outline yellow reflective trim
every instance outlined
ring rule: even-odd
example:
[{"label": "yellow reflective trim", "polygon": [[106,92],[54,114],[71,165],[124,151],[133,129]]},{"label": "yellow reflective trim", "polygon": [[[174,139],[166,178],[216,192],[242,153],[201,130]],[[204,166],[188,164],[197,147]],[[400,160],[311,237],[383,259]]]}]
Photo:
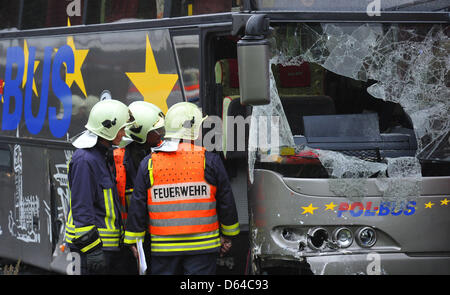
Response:
[{"label": "yellow reflective trim", "polygon": [[75,226],[71,225],[70,225],[66,223],[65,227],[66,231],[73,233],[75,233]]},{"label": "yellow reflective trim", "polygon": [[220,244],[220,238],[216,238],[218,239],[204,241],[198,242],[180,243],[162,243],[152,244],[152,248],[154,245],[155,247],[176,246],[180,245],[182,246],[197,245],[206,244],[204,243],[219,242]]},{"label": "yellow reflective trim", "polygon": [[96,246],[102,242],[100,241],[102,240],[98,239],[96,241],[85,247],[81,249],[81,252],[86,252]]},{"label": "yellow reflective trim", "polygon": [[125,234],[125,236],[132,237],[137,237],[139,238],[145,236],[145,231],[141,232],[132,232],[126,231]]},{"label": "yellow reflective trim", "polygon": [[99,235],[102,237],[108,237],[115,238],[120,237],[120,233],[119,231],[115,232],[111,231],[103,231],[99,230]]},{"label": "yellow reflective trim", "polygon": [[145,231],[141,232],[130,232],[126,231],[124,237],[124,243],[127,244],[134,244],[136,243],[136,239],[143,239],[145,235]]},{"label": "yellow reflective trim", "polygon": [[237,224],[229,225],[229,226],[221,224],[221,227],[224,229],[229,230],[234,229],[238,227],[239,227],[239,223],[235,223]]},{"label": "yellow reflective trim", "polygon": [[70,243],[72,243],[72,240],[77,237],[73,235],[71,235],[66,233],[65,238],[66,241]]},{"label": "yellow reflective trim", "polygon": [[181,237],[183,236],[177,237],[168,237],[151,235],[151,240],[154,241],[177,241],[190,240],[194,240],[205,239],[215,237],[219,235],[219,231],[215,231],[208,235],[189,236],[187,237]]},{"label": "yellow reflective trim", "polygon": [[221,224],[221,230],[222,234],[226,235],[227,236],[234,236],[239,234],[240,232],[239,223],[236,223],[236,224],[228,226]]},{"label": "yellow reflective trim", "polygon": [[105,218],[104,218],[107,229],[111,229],[115,230],[115,219],[116,219],[115,215],[113,199],[112,194],[112,189],[104,189],[104,197],[105,209],[106,213]]},{"label": "yellow reflective trim", "polygon": [[[204,241],[205,242],[184,243],[179,243],[159,244],[161,243],[151,245],[151,251],[154,252],[171,252],[188,251],[203,250],[218,247],[220,246],[220,239],[218,238],[219,239]],[[161,249],[156,248],[154,247],[177,246],[185,246],[192,245],[209,243],[212,242],[217,242],[211,245],[200,247],[181,248]]]},{"label": "yellow reflective trim", "polygon": [[130,239],[124,238],[123,242],[126,244],[130,245],[131,244],[136,244],[136,239]]},{"label": "yellow reflective trim", "polygon": [[152,164],[152,160],[150,157],[148,164],[149,175],[150,181],[150,186],[153,186],[154,181],[153,172]]},{"label": "yellow reflective trim", "polygon": [[94,225],[90,225],[90,226],[81,227],[79,228],[75,228],[75,232],[76,234],[83,233],[87,232],[93,228],[94,228]]}]

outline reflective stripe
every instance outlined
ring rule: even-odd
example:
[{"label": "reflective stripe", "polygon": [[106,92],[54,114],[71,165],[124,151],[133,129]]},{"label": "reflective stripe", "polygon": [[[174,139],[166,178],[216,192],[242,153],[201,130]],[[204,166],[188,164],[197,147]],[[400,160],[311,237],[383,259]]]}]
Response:
[{"label": "reflective stripe", "polygon": [[115,220],[116,218],[114,208],[113,197],[112,190],[111,188],[109,189],[104,189],[104,197],[106,214],[105,219],[105,224],[108,229],[116,229],[115,224]]},{"label": "reflective stripe", "polygon": [[[119,245],[121,234],[120,230],[113,230],[101,228],[98,228],[100,238],[99,240],[103,243],[103,247],[118,247]],[[76,229],[72,232],[67,230],[67,226],[66,229],[66,235],[65,239],[68,243],[72,243],[72,240],[83,235],[83,234],[87,232],[85,228],[92,228],[95,226],[87,226],[89,227],[78,228]],[[95,246],[94,244],[92,247]],[[93,244],[89,245],[90,246]]]},{"label": "reflective stripe", "polygon": [[74,230],[76,237],[80,237],[87,233],[89,231],[94,228],[94,225],[90,225],[90,226],[81,227],[79,228],[75,228]]},{"label": "reflective stripe", "polygon": [[74,235],[71,235],[66,232],[65,239],[66,242],[71,243],[72,243],[72,239],[76,238],[75,237]]},{"label": "reflective stripe", "polygon": [[236,223],[236,224],[228,226],[222,224],[220,225],[221,229],[221,233],[228,236],[232,236],[236,235],[240,233],[239,223]]},{"label": "reflective stripe", "polygon": [[108,239],[102,238],[103,247],[119,247],[119,240],[118,238],[112,239]]},{"label": "reflective stripe", "polygon": [[166,252],[187,251],[204,250],[213,248],[220,247],[220,238],[216,238],[216,239],[198,242],[180,243],[153,243],[152,241],[151,248],[151,252]]},{"label": "reflective stripe", "polygon": [[145,231],[141,232],[131,232],[127,231],[125,232],[124,243],[127,244],[134,244],[136,243],[136,239],[140,239],[144,238],[145,234]]},{"label": "reflective stripe", "polygon": [[150,219],[150,222],[151,226],[161,227],[174,226],[186,226],[199,225],[212,224],[216,222],[217,222],[217,215],[213,215],[215,216],[202,217],[188,218],[184,218],[162,219]]},{"label": "reflective stripe", "polygon": [[102,242],[100,239],[97,239],[96,241],[85,247],[81,249],[81,252],[86,252],[96,246]]},{"label": "reflective stripe", "polygon": [[183,203],[178,204],[156,205],[148,205],[148,210],[149,212],[160,213],[165,212],[186,211],[208,210],[216,209],[216,202],[214,201],[215,202]]},{"label": "reflective stripe", "polygon": [[120,237],[121,233],[119,229],[114,230],[101,228],[98,228],[99,233],[101,237]]},{"label": "reflective stripe", "polygon": [[75,232],[75,226],[71,224],[66,223],[66,231],[68,231],[74,234]]},{"label": "reflective stripe", "polygon": [[153,186],[154,181],[153,172],[153,167],[152,160],[150,157],[148,164],[149,175],[150,181],[150,186]]},{"label": "reflective stripe", "polygon": [[194,234],[176,235],[163,236],[157,235],[151,235],[151,240],[152,242],[159,241],[176,241],[191,240],[195,240],[211,238],[220,236],[219,235],[219,230],[215,230],[215,231]]}]

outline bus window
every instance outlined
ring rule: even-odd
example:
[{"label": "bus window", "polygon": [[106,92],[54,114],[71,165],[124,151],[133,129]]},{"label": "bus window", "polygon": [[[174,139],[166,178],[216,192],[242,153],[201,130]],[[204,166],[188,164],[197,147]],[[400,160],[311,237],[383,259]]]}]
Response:
[{"label": "bus window", "polygon": [[181,36],[174,36],[173,41],[175,49],[177,59],[180,69],[184,91],[185,100],[189,102],[193,102],[195,103],[199,101],[199,57],[199,39],[198,35],[183,35]]},{"label": "bus window", "polygon": [[9,149],[0,148],[0,170],[10,170],[12,166],[11,161],[11,154],[9,150]]},{"label": "bus window", "polygon": [[1,0],[0,1],[0,29],[17,28],[19,13],[19,1]]}]

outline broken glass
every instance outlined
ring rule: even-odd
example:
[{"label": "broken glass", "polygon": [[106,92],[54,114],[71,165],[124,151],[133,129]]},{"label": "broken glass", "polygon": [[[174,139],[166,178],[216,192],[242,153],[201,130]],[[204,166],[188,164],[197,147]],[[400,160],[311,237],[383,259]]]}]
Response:
[{"label": "broken glass", "polygon": [[[295,24],[276,28],[272,40],[272,55],[271,64],[300,65],[305,62],[319,65],[331,72],[358,81],[374,81],[366,90],[374,100],[379,99],[400,104],[411,119],[417,140],[418,149],[415,157],[386,158],[383,163],[371,162],[332,151],[317,151],[321,162],[330,176],[330,189],[336,194],[351,197],[367,196],[367,182],[369,178],[376,178],[377,188],[385,198],[390,199],[420,195],[421,169],[418,158],[431,157],[434,150],[448,150],[449,143],[446,139],[450,131],[450,88],[450,76],[448,72],[450,68],[450,42],[448,25],[432,25],[330,24],[317,25]],[[256,126],[259,116],[279,116],[280,139],[279,146],[294,146],[292,133],[283,110],[272,72],[271,73],[271,101],[269,105],[253,107],[252,126]],[[250,179],[253,183],[253,166],[257,157],[271,152],[270,149],[261,149],[258,140],[262,125],[258,128],[250,128],[249,151],[249,169]],[[266,129],[264,134],[271,134]]]},{"label": "broken glass", "polygon": [[249,137],[249,152],[248,156],[249,170],[249,177],[251,182],[253,183],[253,171],[255,162],[258,155],[257,153],[261,153],[266,155],[271,154],[278,154],[280,146],[293,146],[295,145],[292,133],[288,123],[279,97],[272,71],[270,68],[270,102],[268,105],[254,106],[252,112]]},{"label": "broken glass", "polygon": [[361,81],[375,80],[376,83],[367,88],[367,92],[375,98],[399,103],[410,117],[413,123],[418,145],[417,156],[426,148],[439,144],[438,138],[450,132],[450,90],[449,86],[450,82],[449,70],[450,66],[450,42],[448,26],[435,25],[431,26],[407,26],[391,25],[387,27],[365,24],[356,27],[331,24],[326,24],[322,26],[323,33],[319,33],[306,25],[306,29],[311,32],[315,42],[296,60],[316,63],[321,65],[328,70],[337,74]]}]

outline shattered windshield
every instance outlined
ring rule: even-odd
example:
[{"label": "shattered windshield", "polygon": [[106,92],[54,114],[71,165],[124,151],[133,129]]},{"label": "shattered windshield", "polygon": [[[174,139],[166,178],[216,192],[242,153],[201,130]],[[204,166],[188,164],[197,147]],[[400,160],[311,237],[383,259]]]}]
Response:
[{"label": "shattered windshield", "polygon": [[[280,146],[295,147],[295,152],[311,148],[315,149],[323,166],[327,169],[328,176],[335,179],[380,177],[379,187],[388,195],[394,195],[395,186],[386,184],[387,178],[399,176],[417,179],[421,177],[419,160],[450,161],[450,42],[448,25],[406,24],[289,24],[275,25],[271,40],[272,57],[271,62],[271,104],[253,107],[252,125],[259,128],[250,128],[249,147],[250,180],[252,180],[254,163],[268,155],[280,152]],[[348,196],[350,182],[341,182],[334,187],[339,192],[343,185]],[[364,195],[364,184],[354,189],[354,196]],[[416,185],[412,184],[407,192],[421,194]],[[271,129],[278,129],[280,134],[274,139]],[[262,132],[267,139],[261,140]]]}]

